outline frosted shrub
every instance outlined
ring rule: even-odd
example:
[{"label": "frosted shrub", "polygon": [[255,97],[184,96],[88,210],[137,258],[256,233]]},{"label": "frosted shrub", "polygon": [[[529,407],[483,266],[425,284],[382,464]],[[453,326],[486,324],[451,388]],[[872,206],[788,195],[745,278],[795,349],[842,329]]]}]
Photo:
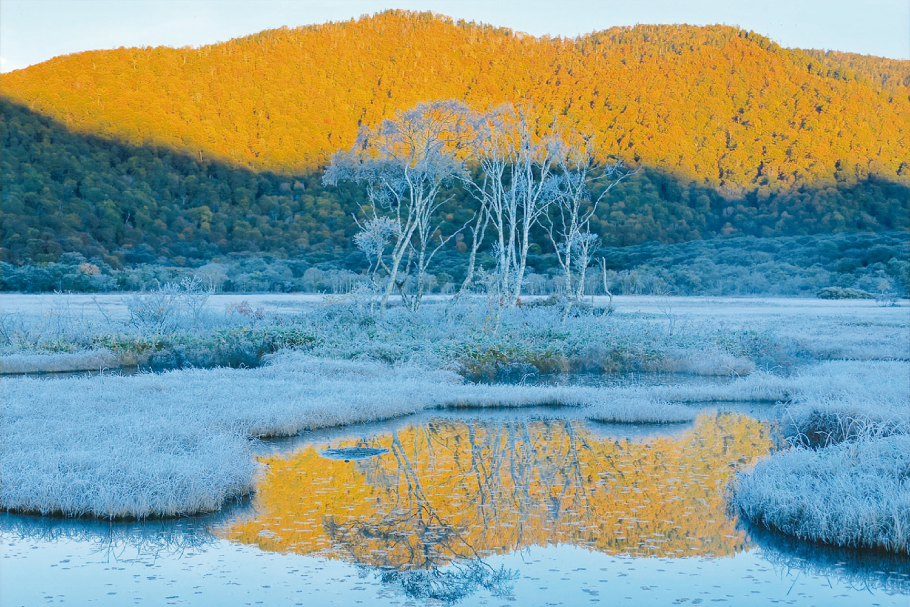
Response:
[{"label": "frosted shrub", "polygon": [[204,313],[204,309],[214,289],[212,286],[205,287],[201,281],[195,277],[186,277],[179,282],[181,290],[179,299],[191,315],[194,327],[202,320]]},{"label": "frosted shrub", "polygon": [[124,297],[123,301],[129,313],[128,324],[132,326],[144,334],[154,334],[171,333],[177,328],[181,314],[180,291],[178,287],[170,282],[153,291],[140,292]]},{"label": "frosted shrub", "polygon": [[860,289],[839,287],[826,287],[817,292],[817,297],[821,299],[875,299],[875,295],[861,290]]},{"label": "frosted shrub", "polygon": [[122,298],[129,314],[127,324],[145,335],[158,335],[172,333],[183,327],[203,328],[207,313],[205,308],[214,287],[206,287],[197,277],[184,277],[179,284],[168,283],[154,290],[135,293]]}]

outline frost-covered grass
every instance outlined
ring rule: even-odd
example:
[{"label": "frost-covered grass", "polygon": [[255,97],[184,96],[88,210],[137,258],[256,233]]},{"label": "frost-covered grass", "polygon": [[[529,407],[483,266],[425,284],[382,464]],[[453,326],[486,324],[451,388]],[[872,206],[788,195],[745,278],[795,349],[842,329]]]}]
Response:
[{"label": "frost-covered grass", "polygon": [[802,388],[781,410],[779,416],[783,431],[791,442],[813,447],[839,443],[848,440],[866,439],[899,434],[910,435],[910,364],[900,361],[857,362],[853,361],[831,361],[805,371],[801,376]]},{"label": "frost-covered grass", "polygon": [[[291,436],[301,431],[385,419],[435,408],[480,407],[567,406],[584,407],[583,416],[599,421],[629,423],[672,423],[692,420],[699,409],[681,403],[767,399],[796,394],[794,403],[821,386],[828,386],[840,369],[833,362],[805,375],[783,379],[761,373],[717,386],[656,386],[648,388],[490,385],[465,383],[457,373],[417,366],[391,366],[376,362],[319,359],[296,353],[274,355],[263,367],[252,369],[179,370],[156,375],[76,377],[63,379],[14,378],[5,380],[2,407],[0,467],[0,502],[5,509],[103,517],[167,516],[217,510],[229,497],[250,492],[255,473],[250,450],[252,437]],[[861,363],[875,368],[880,377],[893,371],[888,363]]]},{"label": "frost-covered grass", "polygon": [[475,377],[520,377],[527,373],[660,371],[715,375],[746,374],[761,368],[788,367],[811,361],[845,357],[861,359],[910,358],[907,307],[887,308],[866,302],[821,302],[817,300],[767,300],[633,297],[617,298],[615,313],[604,317],[600,308],[563,321],[560,308],[543,306],[503,309],[481,297],[460,301],[429,301],[416,315],[395,306],[380,316],[353,298],[338,297],[321,302],[312,296],[212,296],[204,308],[191,313],[188,309],[173,310],[165,322],[148,324],[128,318],[124,296],[99,296],[96,303],[86,296],[64,295],[28,296],[0,295],[0,353],[3,358],[22,354],[112,350],[122,364],[161,368],[258,365],[263,355],[291,348],[325,358],[374,359],[396,364],[415,363],[456,370]]},{"label": "frost-covered grass", "polygon": [[51,373],[108,369],[120,367],[121,363],[120,359],[108,350],[88,350],[90,351],[68,352],[18,353],[0,357],[0,374]]},{"label": "frost-covered grass", "polygon": [[[166,330],[133,325],[114,301],[76,303],[62,295],[33,314],[11,310],[5,295],[0,326],[0,370],[50,371],[81,361],[90,370],[115,357],[119,363],[172,367],[263,366],[255,369],[188,369],[156,375],[43,380],[28,378],[4,379],[0,429],[0,506],[11,510],[103,517],[167,516],[217,510],[228,498],[250,491],[256,472],[250,451],[253,437],[289,436],[304,430],[379,420],[440,407],[585,406],[584,416],[606,422],[664,423],[690,420],[698,410],[685,403],[764,401],[777,404],[781,425],[792,446],[740,476],[734,502],[751,520],[798,536],[848,546],[875,546],[899,552],[906,545],[907,439],[910,429],[910,324],[906,306],[895,308],[856,301],[617,298],[617,311],[608,316],[583,312],[562,322],[561,310],[542,305],[503,310],[483,299],[427,303],[416,315],[394,306],[382,317],[352,298],[323,302],[270,295],[270,300],[239,306],[244,296],[194,314],[173,316]],[[740,376],[727,382],[629,388],[465,384],[460,376],[498,378],[567,371],[600,372],[657,371]],[[892,473],[903,465],[904,480]]]},{"label": "frost-covered grass", "polygon": [[791,400],[801,389],[803,378],[799,375],[782,377],[761,370],[742,377],[737,377],[725,383],[689,383],[652,387],[651,392],[657,397],[668,401],[685,402],[757,402],[774,403]]},{"label": "frost-covered grass", "polygon": [[753,522],[805,540],[818,541],[838,546],[874,548],[910,555],[910,436],[905,435],[845,442],[818,450],[796,449],[778,453],[760,462],[749,473],[739,475],[736,491],[736,502],[743,513]]},{"label": "frost-covered grass", "polygon": [[734,493],[734,503],[751,522],[801,538],[839,546],[874,548],[910,555],[910,364],[902,361],[859,362],[837,361],[822,364],[808,370],[793,380],[797,385],[791,400],[779,406],[780,423],[791,449],[777,453],[738,475]]},{"label": "frost-covered grass", "polygon": [[[410,366],[394,368],[380,363],[317,359],[297,354],[283,354],[258,369],[179,370],[158,375],[104,376],[59,379],[16,378],[4,380],[0,462],[0,504],[6,509],[73,516],[120,517],[170,516],[217,510],[229,497],[250,492],[256,469],[250,454],[250,437],[291,436],[304,430],[380,420],[437,407],[603,406],[616,396],[628,398],[628,391],[593,388],[465,384],[457,373]],[[673,421],[644,406],[639,420],[629,408],[622,421]]]},{"label": "frost-covered grass", "polygon": [[645,391],[638,394],[619,394],[608,400],[593,405],[586,413],[587,419],[608,423],[645,423],[656,424],[677,423],[693,421],[699,413],[699,409],[679,404],[656,399]]}]

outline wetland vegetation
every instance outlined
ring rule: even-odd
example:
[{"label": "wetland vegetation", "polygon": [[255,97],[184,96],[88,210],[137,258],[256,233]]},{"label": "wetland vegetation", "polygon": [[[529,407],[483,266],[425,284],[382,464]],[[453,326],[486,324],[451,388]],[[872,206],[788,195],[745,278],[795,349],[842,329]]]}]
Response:
[{"label": "wetland vegetation", "polygon": [[[197,310],[175,298],[169,325],[160,325],[159,344],[195,340],[202,352],[208,340],[228,330],[247,336],[272,332],[309,337],[274,348],[277,354],[248,354],[256,368],[184,368],[157,374],[84,376],[59,379],[23,377],[4,379],[2,479],[5,510],[110,518],[173,516],[215,511],[232,498],[253,492],[261,467],[251,456],[257,440],[328,427],[374,421],[440,408],[558,406],[580,410],[591,423],[679,423],[693,420],[706,408],[733,402],[764,403],[770,417],[776,416],[785,448],[754,468],[744,468],[718,491],[756,523],[835,545],[877,547],[906,554],[908,397],[907,310],[868,302],[814,302],[800,318],[785,302],[766,302],[749,311],[738,300],[717,300],[701,315],[673,312],[673,298],[640,301],[650,312],[578,310],[561,324],[559,306],[490,307],[486,299],[430,303],[416,313],[397,306],[378,316],[354,297],[320,303],[304,301],[302,311],[238,314],[230,306],[221,312],[204,301]],[[129,301],[119,308],[95,301],[89,324],[58,317],[65,295],[57,298],[51,313],[20,311],[15,331],[5,333],[6,363],[24,356],[52,362],[71,349],[94,360],[117,360],[124,351],[81,349],[95,342],[100,328],[128,343],[147,329],[129,313]],[[538,378],[581,371],[601,373],[662,371],[664,375],[654,386],[639,383],[588,385],[540,383]],[[850,525],[819,505],[836,503],[862,520]],[[678,372],[702,374],[704,382],[683,381]],[[49,322],[61,329],[50,340]],[[840,472],[827,478],[819,466]],[[864,503],[864,509],[851,507],[850,498]],[[841,535],[825,529],[854,529]],[[223,361],[208,357],[206,367]],[[634,297],[620,303],[632,309]],[[868,484],[879,488],[872,499]]]},{"label": "wetland vegetation", "polygon": [[[907,62],[784,48],[759,35],[730,27],[636,26],[567,39],[538,38],[425,13],[392,11],[355,21],[271,32],[197,49],[124,49],[78,55],[3,75],[0,294],[0,474],[4,604],[63,599],[94,575],[105,579],[78,598],[121,605],[124,600],[241,602],[485,604],[490,600],[597,603],[600,591],[636,603],[788,602],[904,604],[910,589],[910,296],[906,143]],[[7,583],[8,577],[43,579],[41,588]]]}]

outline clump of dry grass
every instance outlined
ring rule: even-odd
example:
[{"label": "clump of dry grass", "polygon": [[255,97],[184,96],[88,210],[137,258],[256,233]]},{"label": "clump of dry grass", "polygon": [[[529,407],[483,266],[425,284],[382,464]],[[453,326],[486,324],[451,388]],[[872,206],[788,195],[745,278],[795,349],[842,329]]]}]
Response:
[{"label": "clump of dry grass", "polygon": [[798,448],[776,454],[760,462],[750,471],[739,475],[735,493],[735,502],[746,517],[753,522],[799,538],[838,546],[881,549],[910,555],[910,436],[892,436],[885,438],[847,442],[817,450]]}]

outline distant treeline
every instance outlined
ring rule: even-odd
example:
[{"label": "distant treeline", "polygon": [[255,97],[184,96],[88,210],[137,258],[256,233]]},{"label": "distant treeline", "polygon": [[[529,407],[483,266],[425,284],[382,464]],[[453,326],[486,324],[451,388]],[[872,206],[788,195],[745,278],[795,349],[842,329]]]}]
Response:
[{"label": "distant treeline", "polygon": [[605,249],[602,253],[607,267],[617,273],[613,288],[616,293],[664,293],[686,295],[792,295],[812,296],[825,287],[855,288],[876,295],[910,296],[910,233],[896,231],[885,233],[861,233],[769,238],[724,238],[670,245],[650,243],[630,247]]},{"label": "distant treeline", "polygon": [[[813,296],[826,287],[854,289],[875,295],[910,297],[910,234],[902,231],[762,238],[748,237],[724,238],[675,244],[647,243],[624,247],[604,247],[595,257],[605,261],[607,286],[613,294],[745,295]],[[61,291],[90,292],[147,290],[194,275],[206,286],[220,292],[298,292],[349,293],[368,280],[358,269],[363,266],[359,259],[319,262],[233,254],[196,268],[151,264],[116,269],[98,258],[88,259],[78,253],[66,253],[56,262],[18,267],[4,262],[0,264],[0,283],[3,291],[36,292]],[[552,254],[531,255],[532,269],[527,276],[524,292],[530,295],[546,295],[561,290],[561,270]],[[453,271],[436,273],[432,293],[453,292],[462,278]],[[604,271],[599,267],[589,270],[586,289],[587,294],[604,294]],[[458,267],[453,259],[449,266]]]},{"label": "distant treeline", "polygon": [[[73,253],[97,265],[125,271],[140,264],[194,268],[238,254],[268,255],[287,266],[328,267],[359,272],[365,262],[351,241],[366,193],[358,186],[323,187],[320,172],[291,176],[261,172],[189,156],[161,147],[134,147],[98,137],[74,134],[62,125],[11,102],[0,100],[2,149],[0,172],[2,260],[13,266],[60,263],[68,267]],[[645,167],[644,171],[613,188],[592,220],[592,228],[607,246],[627,246],[652,241],[668,244],[718,237],[807,235],[854,231],[907,230],[910,226],[910,187],[873,177],[856,182],[832,182],[822,187],[801,186],[772,193],[752,190],[733,196]],[[455,188],[439,219],[444,233],[451,233],[472,215],[473,200]],[[456,277],[464,263],[465,243],[455,238],[439,257],[438,271]],[[541,234],[531,250],[534,266],[546,271],[550,242]],[[41,280],[34,286],[16,289],[45,290],[49,281]]]}]

